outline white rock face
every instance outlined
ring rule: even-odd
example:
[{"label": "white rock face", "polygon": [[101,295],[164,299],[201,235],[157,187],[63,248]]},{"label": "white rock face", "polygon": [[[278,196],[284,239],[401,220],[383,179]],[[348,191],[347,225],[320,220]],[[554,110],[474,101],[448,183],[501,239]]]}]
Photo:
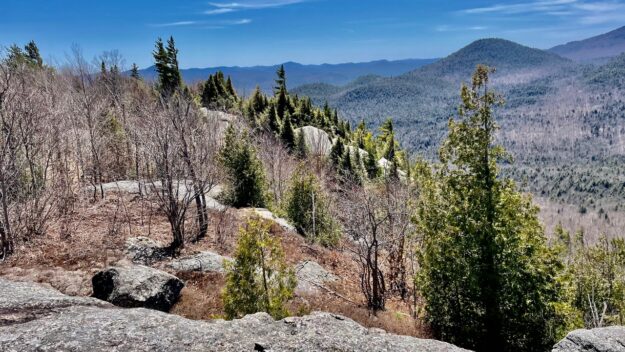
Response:
[{"label": "white rock face", "polygon": [[[377,163],[378,165],[384,172],[388,172],[392,166],[390,161],[385,158],[381,158]],[[404,171],[400,170],[398,170],[399,177],[405,180],[406,174]]]},{"label": "white rock face", "polygon": [[311,126],[305,126],[294,130],[298,133],[304,133],[304,138],[306,142],[307,146],[309,150],[313,155],[324,156],[328,156],[332,147],[332,143],[327,132],[315,127]]},{"label": "white rock face", "polygon": [[299,263],[295,266],[295,272],[298,282],[297,281],[296,293],[300,294],[309,295],[317,293],[321,288],[318,286],[323,286],[328,283],[338,281],[338,277],[324,269],[321,265],[314,261],[307,260]]}]

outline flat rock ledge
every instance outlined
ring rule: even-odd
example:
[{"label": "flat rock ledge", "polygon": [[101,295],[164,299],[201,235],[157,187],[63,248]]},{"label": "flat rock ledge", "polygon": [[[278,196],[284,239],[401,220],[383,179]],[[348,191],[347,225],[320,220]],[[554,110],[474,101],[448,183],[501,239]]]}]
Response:
[{"label": "flat rock ledge", "polygon": [[173,260],[166,265],[168,268],[177,272],[216,272],[224,274],[225,273],[224,264],[226,262],[231,262],[233,258],[226,257],[210,251],[204,251],[197,254]]},{"label": "flat rock ledge", "polygon": [[[328,313],[316,313],[306,316],[275,321],[266,313],[258,313],[236,320],[193,321],[178,316],[141,308],[125,309],[114,307],[106,303],[87,298],[77,299],[65,296],[48,288],[38,287],[34,284],[18,283],[0,279],[0,303],[0,350],[10,352],[25,351],[85,351],[89,352],[120,351],[268,351],[276,352],[289,351],[311,352],[316,351],[418,351],[425,352],[466,351],[452,345],[438,341],[388,334],[378,329],[368,329],[347,318]],[[47,314],[34,315],[31,320],[15,321],[6,321],[6,306],[17,312],[29,312],[32,307],[38,307]]]},{"label": "flat rock ledge", "polygon": [[625,326],[612,326],[608,327],[591,329],[581,329],[572,331],[562,340],[554,346],[552,352],[625,352]]},{"label": "flat rock ledge", "polygon": [[93,297],[110,302],[118,306],[128,308],[143,307],[167,312],[177,301],[184,284],[180,279],[168,273],[152,268],[140,265],[109,267],[95,274],[92,279],[93,289]]}]

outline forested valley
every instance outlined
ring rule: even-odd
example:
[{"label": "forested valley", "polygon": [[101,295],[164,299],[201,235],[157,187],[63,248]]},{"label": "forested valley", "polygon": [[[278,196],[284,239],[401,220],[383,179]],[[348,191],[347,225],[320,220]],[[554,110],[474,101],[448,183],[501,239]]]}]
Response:
[{"label": "forested valley", "polygon": [[[34,42],[4,50],[0,66],[0,274],[4,277],[46,283],[68,295],[100,297],[95,284],[109,281],[106,274],[91,275],[108,266],[136,265],[167,271],[184,281],[175,299],[154,307],[192,319],[237,319],[262,311],[277,319],[323,311],[344,315],[367,327],[423,338],[432,338],[477,351],[548,351],[572,329],[622,325],[625,312],[625,238],[557,226],[545,227],[539,216],[540,208],[531,193],[580,205],[579,212],[598,212],[605,217],[622,207],[620,124],[611,122],[624,112],[620,84],[623,56],[604,66],[581,69],[561,57],[498,41],[499,51],[519,58],[514,62],[447,59],[400,78],[361,78],[361,90],[330,98],[327,104],[305,94],[306,87],[290,92],[285,67],[278,68],[271,94],[258,88],[245,98],[221,71],[196,84],[185,84],[179,69],[179,51],[173,38],[157,40],[152,54],[158,79],[144,80],[135,64],[126,72],[124,59],[114,50],[89,61],[76,46],[65,64],[46,64]],[[562,104],[583,99],[586,109],[558,115],[568,123],[537,118],[557,107],[541,103],[554,100]],[[363,92],[368,84],[382,85],[399,80],[406,91],[382,101]],[[417,129],[411,129],[406,119],[381,118],[383,110],[392,115],[399,109],[421,115],[436,111]],[[580,94],[570,76],[586,78],[593,95]],[[581,123],[583,132],[600,138],[586,144],[575,134]],[[541,128],[545,134],[539,146],[526,136]],[[465,79],[431,78],[452,70]],[[541,66],[519,78],[519,66]],[[488,52],[492,42],[479,42],[475,52]],[[415,101],[415,88],[445,93],[420,95]],[[112,303],[134,307],[126,295],[118,300]],[[542,153],[545,144],[558,152]],[[414,80],[427,81],[429,86],[414,85]],[[594,160],[599,149],[606,158]],[[357,93],[358,100],[341,101]]]}]

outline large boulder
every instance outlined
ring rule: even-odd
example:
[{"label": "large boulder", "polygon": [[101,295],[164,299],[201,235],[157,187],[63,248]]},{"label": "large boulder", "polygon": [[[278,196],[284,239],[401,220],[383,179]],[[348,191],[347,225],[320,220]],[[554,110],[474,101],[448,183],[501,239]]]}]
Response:
[{"label": "large boulder", "polygon": [[164,311],[168,311],[178,299],[184,284],[181,280],[174,276],[162,271],[144,266],[138,265],[126,266],[110,267],[95,274],[92,279],[93,291],[93,297],[110,302],[121,307],[142,307]]},{"label": "large boulder", "polygon": [[304,133],[304,139],[309,150],[312,155],[323,156],[328,156],[332,147],[332,142],[329,137],[328,133],[318,128],[311,126],[304,126],[295,130],[296,133]]},{"label": "large boulder", "polygon": [[[387,334],[379,329],[368,329],[347,318],[329,313],[316,313],[306,316],[275,321],[265,313],[249,315],[239,320],[192,321],[178,316],[141,308],[133,309],[121,309],[112,307],[83,304],[78,300],[74,306],[68,300],[66,305],[50,307],[49,312],[18,323],[6,323],[7,311],[0,309],[0,351],[14,352],[49,351],[101,352],[106,351],[237,351],[270,351],[274,352],[289,351],[389,351],[452,352],[465,350],[439,341]],[[14,285],[20,285],[5,280],[0,282],[3,288],[0,292],[1,303],[5,298],[26,303],[25,312],[32,306],[40,306],[49,301],[50,291],[27,290],[13,289]],[[59,293],[54,293],[55,297],[63,296]]]},{"label": "large boulder", "polygon": [[168,257],[168,251],[162,244],[147,237],[141,237],[134,237],[126,239],[126,244],[125,253],[126,257],[136,264],[149,265],[162,260]]},{"label": "large boulder", "polygon": [[562,340],[553,347],[552,352],[625,352],[625,327],[621,326],[613,326],[609,327],[590,329],[581,329],[572,331]]},{"label": "large boulder", "polygon": [[306,260],[298,263],[295,267],[295,272],[297,279],[296,293],[300,294],[314,294],[318,292],[320,287],[322,287],[328,283],[337,281],[339,278],[326,270],[316,262],[310,260]]},{"label": "large boulder", "polygon": [[176,259],[167,264],[167,267],[178,272],[212,272],[225,273],[224,264],[228,261],[232,261],[232,258],[226,257],[210,251],[205,251],[197,254]]}]

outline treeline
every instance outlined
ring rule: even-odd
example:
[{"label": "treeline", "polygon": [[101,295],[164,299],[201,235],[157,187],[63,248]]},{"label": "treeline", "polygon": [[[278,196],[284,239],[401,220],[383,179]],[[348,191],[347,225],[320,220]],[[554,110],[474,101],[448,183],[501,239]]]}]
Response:
[{"label": "treeline", "polygon": [[[310,99],[289,94],[285,69],[278,69],[273,95],[267,96],[258,89],[247,99],[239,97],[229,78],[219,72],[193,87],[185,85],[180,74],[177,49],[172,37],[165,43],[158,39],[153,54],[158,73],[157,83],[142,82],[135,64],[129,76],[122,73],[123,61],[115,51],[103,54],[93,63],[88,63],[77,48],[67,66],[55,68],[43,64],[34,43],[10,50],[0,63],[0,121],[2,125],[0,151],[0,236],[3,259],[15,252],[17,244],[45,234],[52,219],[59,219],[62,239],[71,239],[71,226],[62,223],[84,202],[97,202],[107,197],[103,182],[137,180],[142,197],[148,198],[168,221],[172,238],[169,254],[176,256],[186,243],[208,237],[213,213],[208,195],[219,184],[226,188],[220,200],[232,207],[263,207],[288,218],[305,239],[332,248],[339,245],[350,252],[358,265],[363,299],[372,314],[386,309],[389,299],[409,305],[413,318],[426,320],[436,337],[471,349],[506,351],[546,350],[569,329],[621,322],[625,258],[622,241],[603,241],[593,247],[560,231],[556,241],[549,242],[537,216],[538,209],[529,196],[519,192],[514,182],[500,173],[499,165],[511,159],[497,140],[493,109],[502,102],[498,94],[486,88],[491,70],[479,65],[469,86],[462,86],[459,115],[448,122],[449,133],[440,149],[440,162],[432,163],[410,158],[397,141],[394,123],[388,119],[375,134],[363,122],[354,128],[327,105],[314,107]],[[232,265],[228,269],[224,298],[226,317],[232,318],[264,310],[277,317],[287,316],[286,302],[292,297],[295,284],[280,244],[265,222],[252,218],[240,231]]]}]

